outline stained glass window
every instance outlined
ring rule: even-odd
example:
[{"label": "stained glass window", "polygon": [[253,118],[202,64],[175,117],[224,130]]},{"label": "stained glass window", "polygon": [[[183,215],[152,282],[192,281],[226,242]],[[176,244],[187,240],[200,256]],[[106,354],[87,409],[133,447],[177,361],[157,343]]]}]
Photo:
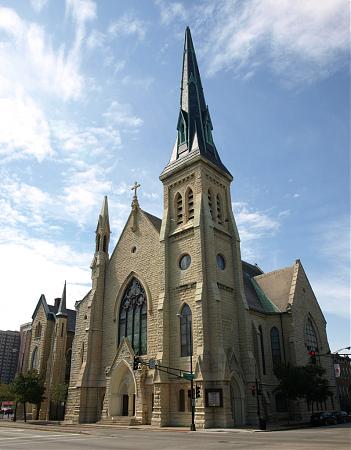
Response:
[{"label": "stained glass window", "polygon": [[279,331],[276,327],[272,327],[270,334],[271,342],[271,349],[272,355],[273,367],[278,367],[280,363],[281,365],[281,353],[280,340]]},{"label": "stained glass window", "polygon": [[192,313],[190,308],[186,303],[182,309],[180,317],[180,321],[181,343],[181,356],[191,356],[192,354]]},{"label": "stained glass window", "polygon": [[317,338],[314,327],[312,323],[311,319],[308,319],[306,324],[305,333],[305,338],[307,346],[308,351],[318,351],[318,343]]},{"label": "stained glass window", "polygon": [[119,318],[118,345],[124,337],[128,338],[134,350],[135,354],[142,355],[147,353],[147,301],[145,292],[140,282],[134,277],[126,288],[121,304]]}]

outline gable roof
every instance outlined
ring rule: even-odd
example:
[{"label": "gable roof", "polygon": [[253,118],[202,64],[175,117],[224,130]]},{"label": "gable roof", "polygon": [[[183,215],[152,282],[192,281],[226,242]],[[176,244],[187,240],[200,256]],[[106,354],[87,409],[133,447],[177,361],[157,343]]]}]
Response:
[{"label": "gable roof", "polygon": [[152,224],[157,230],[159,232],[160,232],[162,221],[161,219],[143,210],[140,211],[149,219],[149,220]]},{"label": "gable roof", "polygon": [[287,311],[291,298],[291,294],[292,284],[294,272],[294,265],[285,268],[262,274],[255,276],[254,280],[257,284],[265,293],[269,298],[282,312]]},{"label": "gable roof", "polygon": [[244,289],[247,302],[250,309],[263,313],[273,313],[280,312],[279,308],[275,305],[267,295],[261,288],[256,281],[255,278],[257,276],[263,275],[263,272],[258,266],[250,264],[242,260],[242,262]]}]

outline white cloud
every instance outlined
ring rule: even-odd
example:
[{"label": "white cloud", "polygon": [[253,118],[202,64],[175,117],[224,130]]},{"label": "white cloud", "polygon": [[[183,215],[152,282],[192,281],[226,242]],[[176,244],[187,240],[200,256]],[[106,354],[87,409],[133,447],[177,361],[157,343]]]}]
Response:
[{"label": "white cloud", "polygon": [[68,217],[70,217],[81,227],[83,227],[96,216],[102,201],[104,195],[111,191],[112,187],[112,182],[106,177],[106,171],[101,167],[90,165],[89,168],[80,170],[74,169],[68,175],[65,182],[64,195],[58,196]]},{"label": "white cloud", "polygon": [[228,70],[245,79],[251,78],[260,66],[264,65],[280,75],[286,83],[310,82],[333,73],[348,62],[349,30],[348,20],[349,16],[349,4],[344,0],[278,0],[219,0],[215,2],[211,0],[203,0],[194,5],[186,6],[179,2],[165,2],[160,0],[155,3],[160,7],[161,22],[168,26],[172,20],[182,24],[187,17],[193,17],[193,31],[202,38],[198,45],[198,52],[205,60],[208,75],[213,75],[222,70]]},{"label": "white cloud", "polygon": [[95,156],[105,152],[105,157],[113,151],[121,146],[121,139],[119,131],[109,125],[97,127],[89,126],[79,126],[73,122],[69,123],[63,120],[57,120],[50,123],[54,140],[57,142],[58,147],[72,158],[76,157],[81,161],[89,157]]},{"label": "white cloud", "polygon": [[314,242],[317,254],[319,253],[322,258],[324,263],[318,267],[318,272],[312,272],[310,277],[312,286],[322,309],[325,311],[343,316],[349,317],[350,313],[350,217],[340,217],[316,228],[317,238]]},{"label": "white cloud", "polygon": [[155,3],[160,9],[161,24],[168,25],[175,20],[179,20],[184,21],[187,17],[187,12],[184,6],[181,2],[166,2],[162,0],[156,0]]},{"label": "white cloud", "polygon": [[23,19],[11,8],[0,7],[0,30],[6,33],[0,47],[0,59],[7,62],[1,65],[0,72],[1,85],[4,86],[5,79],[8,89],[13,90],[16,85],[22,86],[27,93],[49,93],[65,100],[77,99],[81,97],[85,81],[80,69],[81,61],[81,49],[86,33],[86,24],[96,18],[96,8],[95,3],[88,1],[79,1],[69,0],[66,7],[66,17],[73,20],[75,28],[75,38],[70,47],[65,44],[60,44],[57,49],[53,48],[51,37],[42,26],[34,22],[29,22]]},{"label": "white cloud", "polygon": [[44,114],[39,105],[35,103],[33,99],[24,93],[21,89],[17,89],[15,94],[11,97],[3,96],[0,100],[0,155],[9,159],[13,159],[33,156],[39,161],[54,154],[50,140],[50,131],[48,123]]},{"label": "white cloud", "polygon": [[122,104],[117,101],[112,101],[107,111],[103,115],[109,122],[123,127],[132,128],[138,128],[143,125],[143,120],[140,118],[132,114],[131,105],[127,104]]},{"label": "white cloud", "polygon": [[125,14],[119,19],[110,24],[108,31],[109,34],[115,36],[130,36],[135,35],[138,39],[142,40],[144,39],[147,31],[147,23],[142,20],[137,18],[130,14]]},{"label": "white cloud", "polygon": [[35,11],[35,12],[40,13],[45,6],[47,5],[48,1],[49,0],[30,0],[32,6]]},{"label": "white cloud", "polygon": [[249,207],[247,203],[243,202],[233,202],[233,208],[235,212],[235,217],[241,239],[245,242],[252,240],[259,239],[265,236],[275,234],[278,230],[281,224],[275,219],[270,217],[266,212],[255,210]]},{"label": "white cloud", "polygon": [[67,299],[68,307],[73,308],[75,301],[81,299],[90,288],[90,281],[89,266],[91,255],[77,252],[67,245],[59,245],[40,239],[33,239],[19,233],[15,234],[12,230],[11,233],[2,233],[0,239],[0,250],[2,257],[0,261],[0,270],[2,274],[2,298],[6,300],[6,314],[0,314],[0,329],[19,329],[19,325],[30,320],[36,304],[41,294],[44,293],[48,302],[52,304],[55,297],[61,296],[64,281],[67,280]]}]

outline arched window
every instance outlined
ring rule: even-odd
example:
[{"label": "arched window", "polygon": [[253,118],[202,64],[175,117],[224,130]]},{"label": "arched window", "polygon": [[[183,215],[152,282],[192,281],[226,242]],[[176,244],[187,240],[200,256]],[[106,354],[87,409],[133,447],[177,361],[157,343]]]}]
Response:
[{"label": "arched window", "polygon": [[191,188],[188,188],[187,193],[186,191],[187,210],[187,220],[190,220],[194,218],[194,199],[193,192]]},{"label": "arched window", "polygon": [[222,224],[223,222],[223,217],[222,204],[221,199],[219,194],[217,194],[216,199],[217,216],[217,220],[219,224]]},{"label": "arched window", "polygon": [[181,310],[180,321],[181,346],[181,356],[190,356],[193,354],[192,343],[192,313],[190,308],[186,303]]},{"label": "arched window", "polygon": [[181,144],[185,142],[186,140],[186,132],[185,127],[184,120],[181,120],[180,126],[179,129],[179,144]]},{"label": "arched window", "polygon": [[261,352],[262,366],[262,371],[265,376],[266,372],[265,355],[264,346],[263,333],[261,325],[258,327],[259,331],[259,335]]},{"label": "arched window", "polygon": [[100,235],[101,234],[97,234],[96,237],[96,252],[100,251],[99,250],[100,236]]},{"label": "arched window", "polygon": [[318,342],[316,333],[312,322],[310,318],[307,319],[305,330],[305,339],[308,351],[312,351],[317,352],[318,350]]},{"label": "arched window", "polygon": [[176,194],[175,201],[176,219],[177,226],[183,223],[183,202],[181,194],[179,192]]},{"label": "arched window", "polygon": [[104,235],[103,240],[103,252],[106,252],[107,250],[107,239],[106,235]]},{"label": "arched window", "polygon": [[210,214],[213,220],[213,216],[212,199],[212,194],[210,189],[208,189],[208,205],[210,213]]},{"label": "arched window", "polygon": [[270,334],[271,342],[271,349],[272,355],[273,367],[275,368],[281,364],[281,355],[280,338],[279,331],[276,327],[272,327]]},{"label": "arched window", "polygon": [[39,361],[38,354],[38,347],[35,347],[33,350],[31,361],[31,369],[39,370],[38,369],[38,365]]},{"label": "arched window", "polygon": [[35,330],[35,338],[39,338],[41,335],[42,330],[42,326],[40,322],[39,322],[36,327]]},{"label": "arched window", "polygon": [[145,292],[140,282],[135,278],[133,278],[126,289],[121,303],[119,317],[119,324],[118,345],[126,336],[132,346],[136,355],[142,355],[147,353],[147,301]]},{"label": "arched window", "polygon": [[80,351],[80,364],[82,365],[84,361],[85,355],[85,346],[83,341],[82,344]]}]

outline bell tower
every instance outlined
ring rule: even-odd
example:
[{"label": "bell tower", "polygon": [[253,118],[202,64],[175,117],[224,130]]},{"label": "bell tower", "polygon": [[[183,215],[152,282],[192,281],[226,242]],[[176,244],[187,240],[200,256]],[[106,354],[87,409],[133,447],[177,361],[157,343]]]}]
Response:
[{"label": "bell tower", "polygon": [[[248,346],[249,330],[241,267],[240,241],[232,210],[230,187],[233,177],[220,159],[212,134],[213,128],[209,110],[204,95],[190,29],[186,27],[181,84],[180,107],[177,125],[177,137],[170,160],[160,176],[164,189],[164,213],[160,237],[164,260],[164,300],[159,312],[164,332],[162,360],[164,365],[189,370],[189,358],[195,370],[195,379],[202,392],[201,396],[196,402],[196,422],[198,426],[233,426],[233,418],[230,397],[231,378],[235,377],[242,393],[246,390],[243,374],[250,372],[251,358]],[[163,379],[160,395],[160,402],[166,395],[177,396],[179,389],[188,390],[187,385],[179,382],[180,387],[170,383],[166,388],[168,380]],[[215,416],[208,404],[208,392],[216,392],[223,406],[217,408]],[[184,308],[186,308],[188,328],[184,327]],[[191,330],[191,346],[186,347],[189,330]],[[159,423],[170,421],[170,417],[162,417]],[[244,409],[244,399],[240,407]]]}]

